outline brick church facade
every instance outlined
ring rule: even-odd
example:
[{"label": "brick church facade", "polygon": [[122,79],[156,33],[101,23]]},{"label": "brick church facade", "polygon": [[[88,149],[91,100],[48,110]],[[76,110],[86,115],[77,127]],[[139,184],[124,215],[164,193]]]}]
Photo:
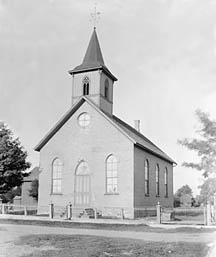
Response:
[{"label": "brick church facade", "polygon": [[66,206],[70,201],[75,208],[95,207],[99,209],[103,207],[119,207],[127,210],[126,217],[133,218],[136,209],[156,205],[158,201],[162,206],[173,207],[173,166],[175,162],[141,133],[117,117],[113,113],[113,86],[116,78],[105,65],[95,29],[94,29],[82,64],[76,67],[69,72],[72,76],[72,106],[39,143],[34,149],[40,153],[40,162],[39,193],[38,206],[46,206],[51,202],[59,206]]}]

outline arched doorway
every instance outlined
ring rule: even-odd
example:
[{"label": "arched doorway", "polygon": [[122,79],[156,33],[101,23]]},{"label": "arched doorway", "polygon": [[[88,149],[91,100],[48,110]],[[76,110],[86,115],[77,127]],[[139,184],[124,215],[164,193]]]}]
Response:
[{"label": "arched doorway", "polygon": [[75,176],[75,205],[78,206],[89,206],[90,204],[90,193],[91,189],[90,185],[91,181],[90,180],[90,173],[88,165],[85,161],[81,161],[77,167],[76,169]]}]

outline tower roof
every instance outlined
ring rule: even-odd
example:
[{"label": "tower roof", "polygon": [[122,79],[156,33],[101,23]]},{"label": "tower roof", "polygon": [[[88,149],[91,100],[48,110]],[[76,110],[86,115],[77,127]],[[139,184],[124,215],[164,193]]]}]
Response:
[{"label": "tower roof", "polygon": [[105,66],[101,50],[98,39],[96,31],[96,29],[94,28],[89,44],[82,63],[81,65],[77,66],[72,70],[69,71],[70,74],[73,74],[90,70],[94,70],[101,69],[115,81],[118,79],[109,71],[109,69]]},{"label": "tower roof", "polygon": [[104,62],[102,54],[99,43],[98,38],[96,33],[96,29],[94,29],[88,46],[82,65],[85,66],[89,66],[96,65],[94,66],[104,65]]}]

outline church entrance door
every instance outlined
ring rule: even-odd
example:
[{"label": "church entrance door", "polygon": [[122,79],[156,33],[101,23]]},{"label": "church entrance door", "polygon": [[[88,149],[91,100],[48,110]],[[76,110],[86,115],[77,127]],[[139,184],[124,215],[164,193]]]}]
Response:
[{"label": "church entrance door", "polygon": [[90,175],[89,168],[86,162],[82,161],[78,166],[76,170],[75,177],[75,206],[88,206],[90,205],[91,185],[91,179]]}]

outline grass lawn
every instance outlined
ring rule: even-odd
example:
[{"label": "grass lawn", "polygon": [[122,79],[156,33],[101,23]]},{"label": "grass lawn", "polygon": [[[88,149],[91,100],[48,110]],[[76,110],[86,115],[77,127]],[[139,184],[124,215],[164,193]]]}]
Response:
[{"label": "grass lawn", "polygon": [[26,236],[19,239],[16,243],[16,245],[21,245],[25,250],[25,247],[33,247],[34,251],[30,254],[22,256],[29,257],[53,257],[57,256],[68,257],[122,257],[128,256],[137,257],[157,257],[161,256],[180,257],[205,257],[208,251],[208,247],[203,243],[181,243],[147,242],[139,240],[115,238],[110,238],[91,236],[73,235],[75,236],[57,235],[33,235],[31,236]]},{"label": "grass lawn", "polygon": [[131,224],[100,224],[88,223],[88,221],[85,222],[87,223],[56,221],[48,221],[50,220],[44,221],[32,220],[0,219],[0,224],[12,224],[31,225],[35,225],[53,227],[75,228],[78,229],[91,229],[106,230],[127,231],[149,232],[166,233],[202,233],[215,232],[216,228],[201,228],[185,227],[183,226],[179,228],[167,229],[165,228],[153,227],[143,224],[137,224],[139,225]]}]

